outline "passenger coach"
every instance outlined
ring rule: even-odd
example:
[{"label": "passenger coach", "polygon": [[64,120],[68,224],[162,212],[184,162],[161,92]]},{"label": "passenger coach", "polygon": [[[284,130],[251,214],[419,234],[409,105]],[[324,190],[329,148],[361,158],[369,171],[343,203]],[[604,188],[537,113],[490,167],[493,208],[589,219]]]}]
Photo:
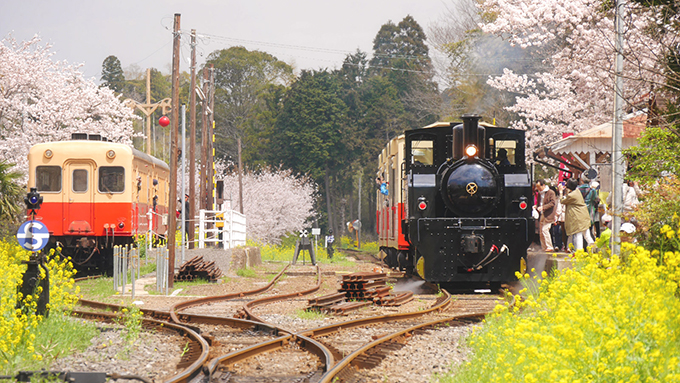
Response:
[{"label": "passenger coach", "polygon": [[50,231],[49,248],[61,247],[64,255],[71,256],[78,271],[93,268],[108,271],[112,269],[113,246],[132,243],[136,234],[146,234],[150,228],[155,234],[165,235],[167,230],[169,166],[162,161],[123,144],[108,141],[99,135],[74,134],[71,141],[50,142],[34,145],[29,152],[29,175],[28,188],[35,187],[43,197],[43,203],[35,219],[42,221]]}]

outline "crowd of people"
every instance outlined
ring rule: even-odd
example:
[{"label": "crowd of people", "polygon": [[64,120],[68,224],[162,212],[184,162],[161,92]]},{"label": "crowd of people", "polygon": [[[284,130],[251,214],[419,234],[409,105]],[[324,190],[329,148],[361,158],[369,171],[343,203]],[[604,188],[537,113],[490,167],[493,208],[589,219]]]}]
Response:
[{"label": "crowd of people", "polygon": [[[611,205],[611,194],[607,201],[601,201],[600,194],[600,186],[598,182],[584,177],[571,178],[554,186],[547,180],[537,180],[534,185],[534,216],[542,251],[549,252],[561,251],[566,252],[587,248],[594,245],[597,238],[611,235],[609,227],[611,215],[606,212],[606,207]],[[625,182],[622,189],[624,217],[633,211],[638,202],[639,188],[636,182]],[[634,222],[625,222],[621,229],[627,232],[635,229]]]}]

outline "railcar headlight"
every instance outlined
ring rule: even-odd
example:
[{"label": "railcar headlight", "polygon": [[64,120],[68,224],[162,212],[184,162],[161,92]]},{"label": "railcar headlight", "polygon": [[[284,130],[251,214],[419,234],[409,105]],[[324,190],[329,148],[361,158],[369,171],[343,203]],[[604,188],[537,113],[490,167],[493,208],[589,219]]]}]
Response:
[{"label": "railcar headlight", "polygon": [[474,157],[476,154],[477,156],[477,147],[474,145],[469,145],[469,146],[465,148],[465,152],[468,157]]},{"label": "railcar headlight", "polygon": [[52,150],[48,149],[46,151],[45,149],[44,156],[49,159],[53,157],[53,153]]},{"label": "railcar headlight", "polygon": [[115,151],[113,150],[108,150],[106,156],[110,159],[114,159],[116,155]]}]

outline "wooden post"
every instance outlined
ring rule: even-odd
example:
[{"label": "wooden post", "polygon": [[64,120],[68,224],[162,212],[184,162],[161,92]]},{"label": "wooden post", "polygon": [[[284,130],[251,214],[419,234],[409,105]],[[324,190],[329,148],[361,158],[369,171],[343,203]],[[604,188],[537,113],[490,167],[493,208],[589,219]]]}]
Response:
[{"label": "wooden post", "polygon": [[191,45],[192,49],[191,58],[191,72],[190,95],[190,144],[189,149],[190,157],[189,164],[190,168],[189,177],[189,197],[190,207],[188,212],[190,224],[189,231],[189,248],[194,249],[195,231],[193,225],[193,221],[195,217],[195,196],[195,187],[196,165],[195,161],[196,137],[196,48],[196,29],[191,29]]},{"label": "wooden post", "polygon": [[210,118],[210,133],[208,147],[208,155],[209,157],[208,162],[209,166],[208,193],[208,201],[209,210],[217,210],[214,205],[215,195],[215,171],[214,160],[215,150],[214,146],[215,138],[214,128],[215,130],[214,111],[215,76],[214,68],[214,64],[210,64],[210,94],[206,96],[209,102]]},{"label": "wooden post", "polygon": [[208,158],[207,154],[208,148],[208,102],[207,98],[208,88],[209,71],[206,66],[203,71],[203,88],[202,111],[202,141],[201,152],[200,191],[200,202],[199,209],[207,209],[207,186],[208,180],[207,176],[208,168]]},{"label": "wooden post", "polygon": [[[147,113],[147,118],[146,120],[147,124],[146,129],[147,137],[146,154],[151,154],[151,115]],[[150,68],[147,68],[146,77],[146,105],[151,105],[150,78],[151,74]]]},{"label": "wooden post", "polygon": [[177,173],[178,151],[177,143],[178,141],[179,107],[179,67],[180,45],[180,14],[175,14],[174,18],[173,41],[172,88],[171,149],[170,174],[168,213],[168,223],[167,244],[169,252],[168,269],[168,288],[173,288],[175,259],[175,242],[177,201]]},{"label": "wooden post", "polygon": [[239,212],[244,215],[243,198],[242,174],[243,173],[242,168],[241,143],[241,139],[239,138],[237,139],[238,151],[238,167],[239,197]]}]

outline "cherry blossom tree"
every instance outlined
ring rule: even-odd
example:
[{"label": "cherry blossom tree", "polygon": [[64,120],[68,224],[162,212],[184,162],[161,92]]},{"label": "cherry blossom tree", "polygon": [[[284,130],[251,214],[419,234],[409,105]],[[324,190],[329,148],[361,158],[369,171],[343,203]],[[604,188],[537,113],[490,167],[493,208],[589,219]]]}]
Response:
[{"label": "cherry blossom tree", "polygon": [[[306,227],[306,222],[315,215],[314,208],[317,186],[310,178],[296,176],[289,170],[270,168],[255,172],[248,171],[242,176],[243,188],[243,210],[247,220],[247,238],[263,243],[270,243],[279,244],[282,237],[289,233],[301,230]],[[224,180],[224,192],[227,200],[231,196],[233,210],[239,210],[239,192],[238,173],[227,171],[224,163],[216,163],[216,170],[217,178]]]},{"label": "cherry blossom tree", "polygon": [[[506,109],[522,117],[512,125],[526,130],[531,152],[542,145],[560,139],[562,132],[578,132],[612,119],[613,114],[615,41],[614,8],[601,0],[485,0],[480,6],[490,20],[481,26],[484,31],[506,38],[512,43],[534,53],[534,57],[541,58],[545,71],[534,73],[518,73],[505,69],[502,76],[490,78],[488,83],[496,89],[514,92],[517,96],[515,104]],[[624,20],[626,24],[624,55],[624,98],[628,109],[636,107],[651,92],[663,87],[663,57],[668,40],[674,34],[652,35],[650,26],[655,24],[655,11],[629,3]]]},{"label": "cherry blossom tree", "polygon": [[17,165],[17,170],[25,175],[27,171],[27,154],[30,147],[37,143],[69,139],[72,133],[79,132],[98,133],[114,141],[131,145],[133,133],[132,121],[135,117],[132,110],[124,106],[111,89],[97,86],[93,80],[84,79],[78,65],[70,65],[66,63],[52,60],[51,45],[41,45],[41,39],[37,36],[28,41],[18,43],[11,35],[0,41],[0,157]]}]

